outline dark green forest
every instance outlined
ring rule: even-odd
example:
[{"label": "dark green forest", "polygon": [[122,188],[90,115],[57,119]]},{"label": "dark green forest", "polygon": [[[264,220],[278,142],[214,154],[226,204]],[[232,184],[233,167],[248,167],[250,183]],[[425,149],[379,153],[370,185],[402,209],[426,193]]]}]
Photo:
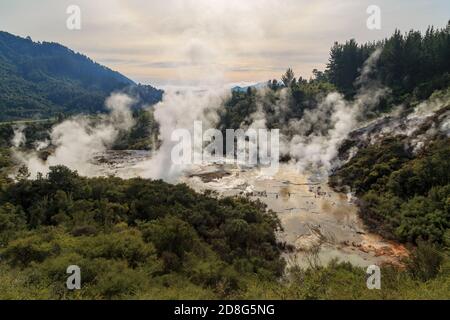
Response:
[{"label": "dark green forest", "polygon": [[330,180],[332,186],[350,186],[360,199],[361,214],[367,225],[377,232],[386,237],[402,241],[415,243],[419,240],[424,240],[440,244],[450,239],[450,138],[441,136],[418,155],[413,155],[411,150],[405,149],[403,139],[393,138],[388,138],[378,144],[374,144],[360,150],[355,157],[334,173]]},{"label": "dark green forest", "polygon": [[450,21],[445,28],[439,29],[430,26],[424,34],[412,30],[405,34],[398,30],[390,37],[380,42],[357,44],[353,39],[343,44],[335,43],[331,50],[328,64],[324,76],[348,97],[353,96],[358,88],[357,78],[364,63],[377,48],[383,48],[375,66],[375,72],[371,75],[371,79],[378,81],[392,90],[391,100],[387,103],[405,103],[415,99],[420,100],[426,99],[436,90],[447,88],[450,84]]},{"label": "dark green forest", "polygon": [[75,52],[57,43],[43,42],[34,42],[29,38],[21,38],[5,32],[0,32],[0,121],[54,117],[61,113],[66,115],[81,113],[94,113],[106,111],[104,104],[105,99],[113,92],[119,91],[127,93],[136,98],[138,102],[137,106],[156,103],[162,98],[162,91],[156,89],[151,86],[137,84],[119,73],[97,63],[85,56]]},{"label": "dark green forest", "polygon": [[[252,203],[244,198],[227,198],[219,200],[207,194],[198,194],[184,185],[171,185],[163,182],[139,179],[123,180],[116,178],[85,179],[64,167],[53,167],[46,178],[41,177],[36,180],[27,180],[25,171],[19,171],[18,183],[2,185],[0,200],[0,215],[2,258],[11,267],[33,270],[32,285],[58,281],[65,274],[59,274],[58,269],[69,261],[77,261],[85,271],[84,280],[90,294],[110,298],[132,293],[148,281],[147,277],[160,277],[164,283],[164,275],[172,275],[166,279],[168,283],[182,279],[192,287],[211,288],[218,296],[231,294],[241,288],[240,278],[243,273],[267,279],[274,279],[282,274],[284,265],[275,238],[275,232],[279,227],[279,222],[273,212],[268,212],[261,203]],[[65,294],[63,288],[55,287],[53,294]],[[108,289],[108,282],[111,278],[115,279]]]},{"label": "dark green forest", "polygon": [[[448,298],[450,262],[442,253],[428,243],[421,243],[406,263],[406,272],[390,266],[383,267],[383,290],[368,290],[365,286],[365,270],[346,263],[333,262],[327,266],[304,269],[293,266],[288,274],[284,273],[285,261],[280,257],[286,246],[276,241],[276,233],[281,227],[275,213],[266,210],[265,205],[240,197],[218,199],[213,193],[198,194],[184,185],[172,185],[159,181],[140,179],[122,180],[118,178],[84,178],[65,167],[52,167],[47,176],[28,181],[27,169],[22,168],[16,176],[17,182],[12,183],[6,179],[0,180],[0,271],[0,298],[5,299],[217,299],[349,299]],[[83,271],[83,291],[68,291],[65,286],[66,266],[77,263]]]}]

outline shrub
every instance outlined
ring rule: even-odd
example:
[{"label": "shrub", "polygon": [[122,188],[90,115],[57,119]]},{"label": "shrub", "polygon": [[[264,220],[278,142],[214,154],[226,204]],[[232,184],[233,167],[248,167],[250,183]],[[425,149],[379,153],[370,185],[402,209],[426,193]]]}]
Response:
[{"label": "shrub", "polygon": [[441,265],[443,261],[443,257],[435,245],[425,242],[419,240],[417,248],[411,253],[411,255],[407,261],[407,270],[413,277],[422,281],[426,281],[435,278],[438,274],[440,270]]},{"label": "shrub", "polygon": [[32,262],[42,262],[47,258],[58,253],[59,251],[59,246],[52,242],[44,242],[40,236],[33,235],[22,239],[18,239],[11,242],[8,247],[4,250],[3,255],[4,258],[9,261],[11,265],[15,266],[24,267],[28,266]]}]

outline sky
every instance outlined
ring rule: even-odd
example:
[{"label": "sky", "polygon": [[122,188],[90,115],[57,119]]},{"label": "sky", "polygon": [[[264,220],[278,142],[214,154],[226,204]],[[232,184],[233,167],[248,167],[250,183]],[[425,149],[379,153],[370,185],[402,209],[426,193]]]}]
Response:
[{"label": "sky", "polygon": [[[0,29],[20,36],[29,36],[35,41],[50,41],[60,43],[143,84],[150,84],[163,88],[173,86],[194,86],[220,83],[241,84],[261,82],[278,77],[290,66],[298,76],[309,78],[313,69],[323,70],[327,62],[330,48],[335,41],[342,42],[353,38],[360,42],[379,40],[392,34],[396,28],[405,32],[411,29],[424,31],[430,24],[442,29],[450,18],[450,0],[370,0],[342,0],[338,1],[324,0],[309,1],[299,0],[61,0],[0,0]],[[80,7],[81,30],[69,30],[66,23],[69,16],[66,11],[71,4]],[[380,7],[381,26],[380,30],[370,30],[365,23],[370,16],[366,11],[371,4]]]}]

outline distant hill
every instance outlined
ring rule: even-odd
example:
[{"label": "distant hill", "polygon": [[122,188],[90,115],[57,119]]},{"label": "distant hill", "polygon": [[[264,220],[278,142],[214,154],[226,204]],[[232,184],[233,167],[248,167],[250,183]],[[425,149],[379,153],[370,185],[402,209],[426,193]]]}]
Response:
[{"label": "distant hill", "polygon": [[161,98],[163,92],[151,86],[138,84],[119,73],[97,63],[87,57],[57,43],[41,42],[34,42],[29,38],[23,38],[4,32],[0,32],[0,121],[11,120],[50,117],[62,112],[67,114],[84,113],[95,113],[104,111],[104,99],[114,91],[122,91],[132,94],[140,99],[140,103],[151,104],[158,102]]},{"label": "distant hill", "polygon": [[233,86],[231,90],[235,92],[243,92],[241,93],[248,92],[246,91],[250,88],[255,89],[261,89],[267,87],[267,83],[265,82],[260,82],[262,83],[258,83],[251,85],[242,87],[240,86]]}]

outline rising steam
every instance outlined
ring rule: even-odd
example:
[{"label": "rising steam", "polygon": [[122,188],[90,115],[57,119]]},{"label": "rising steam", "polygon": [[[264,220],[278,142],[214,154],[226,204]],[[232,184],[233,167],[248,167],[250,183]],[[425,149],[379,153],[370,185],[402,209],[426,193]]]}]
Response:
[{"label": "rising steam", "polygon": [[[140,176],[148,178],[159,178],[172,181],[182,174],[183,170],[187,169],[186,166],[174,165],[171,159],[171,152],[176,142],[172,141],[172,133],[177,129],[187,129],[193,138],[194,121],[201,121],[205,129],[214,128],[218,121],[218,110],[222,105],[229,91],[223,88],[218,88],[205,91],[177,91],[171,90],[165,93],[163,101],[156,105],[154,111],[154,115],[160,126],[160,139],[162,143],[161,147],[151,159],[137,165],[135,169],[140,172]],[[195,149],[192,153],[201,153],[202,150]]]},{"label": "rising steam", "polygon": [[18,125],[13,128],[14,132],[13,138],[11,140],[11,145],[16,148],[18,148],[26,142],[25,133],[24,134],[25,126],[23,125]]},{"label": "rising steam", "polygon": [[[299,172],[310,171],[326,175],[339,164],[338,150],[344,140],[348,138],[350,133],[361,126],[364,121],[388,90],[370,79],[381,51],[377,49],[365,63],[356,82],[359,89],[353,100],[349,101],[336,91],[322,98],[316,106],[305,110],[301,119],[288,119],[281,123],[280,149],[281,155],[286,156],[297,166]],[[39,172],[45,174],[53,165],[65,165],[83,175],[90,176],[102,175],[106,171],[92,161],[95,155],[107,151],[115,141],[119,132],[129,130],[134,124],[130,108],[133,102],[131,98],[122,94],[114,94],[105,101],[110,113],[95,119],[87,117],[75,117],[57,125],[51,130],[50,141],[37,142],[35,151],[31,152],[20,151],[18,147],[26,142],[22,127],[16,128],[13,140],[15,158],[27,166],[33,177]],[[185,129],[192,133],[195,121],[202,121],[204,130],[218,127],[219,113],[230,94],[230,90],[216,85],[216,89],[200,90],[166,90],[162,101],[153,107],[154,116],[159,125],[159,139],[162,143],[159,149],[154,151],[150,159],[136,164],[123,170],[117,174],[125,178],[134,176],[175,181],[188,167],[174,164],[170,156],[176,142],[172,140],[172,133],[177,129]],[[256,93],[256,112],[248,116],[248,125],[241,124],[243,129],[263,129],[270,122],[263,106],[270,104],[272,111],[271,117],[282,119],[288,110],[289,96],[288,87],[277,91],[278,98],[274,106],[266,97],[266,87]],[[424,118],[423,113],[438,110],[449,103],[448,93],[439,99],[432,99],[419,105],[408,118],[412,123],[405,128],[414,128],[414,117]],[[449,131],[448,111],[441,122],[426,133]],[[45,148],[53,148],[47,159],[42,159],[39,150]],[[423,144],[424,139],[420,138],[419,144]],[[195,149],[194,153],[203,151]]]},{"label": "rising steam", "polygon": [[[14,155],[17,160],[28,167],[32,177],[36,177],[38,173],[46,174],[51,166],[60,165],[65,165],[83,175],[92,176],[99,174],[99,168],[91,163],[92,158],[96,153],[105,151],[113,144],[121,130],[129,130],[134,124],[130,108],[134,100],[124,94],[115,94],[106,99],[106,105],[110,112],[108,115],[101,116],[99,120],[83,116],[79,116],[65,121],[55,126],[52,130],[50,136],[50,142],[54,149],[47,159],[42,159],[38,151],[30,152],[26,152],[15,150]],[[16,134],[14,140],[21,141],[17,137],[21,135]],[[42,148],[42,144],[38,144],[38,148]]]},{"label": "rising steam", "polygon": [[[318,105],[313,108],[306,110],[300,119],[290,119],[281,130],[289,133],[281,137],[280,147],[282,155],[290,157],[300,172],[307,170],[312,170],[319,173],[328,174],[333,167],[337,158],[339,147],[351,131],[355,129],[358,125],[373,109],[388,91],[370,78],[382,49],[376,49],[364,64],[361,73],[355,84],[360,88],[352,101],[345,100],[343,96],[336,92],[331,93],[321,100]],[[253,122],[250,126],[260,128],[266,125],[267,116],[259,102],[257,111],[250,116]],[[285,88],[280,92],[280,101],[273,107],[276,117],[286,112],[288,100],[287,93],[289,89]]]}]

